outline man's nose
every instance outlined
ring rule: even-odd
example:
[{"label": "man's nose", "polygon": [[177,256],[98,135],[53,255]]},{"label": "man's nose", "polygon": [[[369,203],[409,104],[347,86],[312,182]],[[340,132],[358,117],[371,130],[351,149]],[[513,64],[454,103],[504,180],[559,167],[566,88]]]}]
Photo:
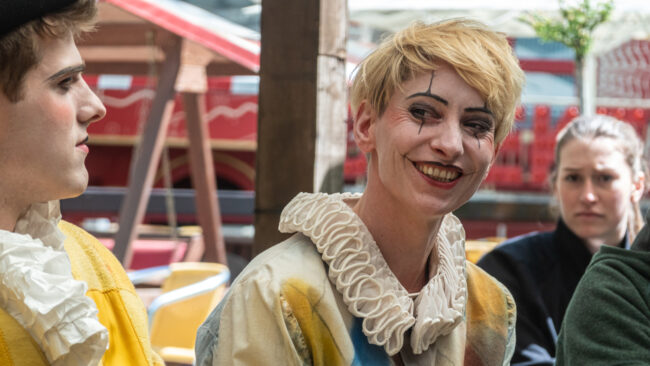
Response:
[{"label": "man's nose", "polygon": [[99,98],[90,88],[82,78],[81,82],[83,83],[83,94],[81,103],[81,107],[78,115],[78,119],[79,123],[90,124],[98,121],[102,119],[106,114],[106,109],[105,107]]}]

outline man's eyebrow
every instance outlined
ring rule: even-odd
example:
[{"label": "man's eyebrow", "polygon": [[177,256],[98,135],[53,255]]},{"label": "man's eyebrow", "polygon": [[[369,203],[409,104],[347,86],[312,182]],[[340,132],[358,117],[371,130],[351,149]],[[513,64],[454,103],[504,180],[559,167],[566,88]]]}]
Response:
[{"label": "man's eyebrow", "polygon": [[422,96],[429,97],[435,99],[446,106],[448,105],[448,101],[441,97],[437,95],[431,93],[427,91],[428,92],[419,92],[411,95],[406,98],[406,99],[410,99],[415,97]]},{"label": "man's eyebrow", "polygon": [[74,74],[83,72],[85,69],[85,64],[81,64],[81,65],[72,66],[64,68],[47,78],[47,82],[58,78],[64,75],[70,74]]},{"label": "man's eyebrow", "polygon": [[465,108],[465,111],[468,112],[480,112],[485,113],[490,115],[494,115],[493,114],[488,108],[484,107],[468,107],[470,108]]}]

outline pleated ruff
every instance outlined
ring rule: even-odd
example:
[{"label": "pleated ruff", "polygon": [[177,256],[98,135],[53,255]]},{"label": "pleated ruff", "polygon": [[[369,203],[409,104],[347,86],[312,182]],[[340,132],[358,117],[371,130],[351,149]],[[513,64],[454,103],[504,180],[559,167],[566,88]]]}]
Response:
[{"label": "pleated ruff", "polygon": [[351,314],[362,319],[363,331],[371,344],[382,346],[391,357],[404,347],[404,335],[411,327],[410,346],[415,354],[422,354],[441,336],[447,335],[462,321],[466,303],[467,290],[464,253],[465,233],[460,221],[451,214],[445,216],[439,231],[435,237],[434,250],[436,255],[430,255],[429,267],[436,270],[420,293],[413,299],[390,270],[370,232],[350,206],[362,195],[345,193],[341,194],[300,193],[283,210],[279,226],[280,231],[287,233],[299,232],[310,238],[329,267],[328,277],[341,295]]}]

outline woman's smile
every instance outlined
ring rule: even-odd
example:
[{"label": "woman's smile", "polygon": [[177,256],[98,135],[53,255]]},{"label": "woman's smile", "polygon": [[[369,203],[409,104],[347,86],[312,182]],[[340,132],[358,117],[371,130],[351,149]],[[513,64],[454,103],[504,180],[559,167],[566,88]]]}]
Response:
[{"label": "woman's smile", "polygon": [[462,175],[462,170],[456,167],[450,166],[445,166],[441,164],[437,163],[415,162],[413,164],[417,170],[423,174],[428,178],[436,182],[443,183],[450,183],[455,181],[459,179]]}]

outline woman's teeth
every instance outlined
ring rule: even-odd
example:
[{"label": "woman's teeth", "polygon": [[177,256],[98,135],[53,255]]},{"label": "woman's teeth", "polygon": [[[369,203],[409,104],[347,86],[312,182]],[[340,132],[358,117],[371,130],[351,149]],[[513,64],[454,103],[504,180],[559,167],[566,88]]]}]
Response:
[{"label": "woman's teeth", "polygon": [[460,174],[458,171],[445,169],[437,167],[426,165],[416,165],[417,169],[421,172],[426,175],[430,178],[442,182],[450,182],[458,178]]}]

